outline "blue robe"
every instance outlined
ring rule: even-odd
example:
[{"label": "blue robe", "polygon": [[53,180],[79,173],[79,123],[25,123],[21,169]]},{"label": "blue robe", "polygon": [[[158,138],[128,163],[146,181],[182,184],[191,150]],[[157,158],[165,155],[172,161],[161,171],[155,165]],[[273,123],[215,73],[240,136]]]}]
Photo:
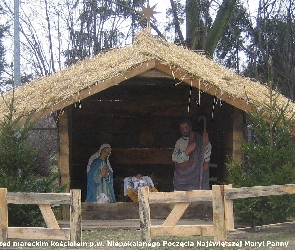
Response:
[{"label": "blue robe", "polygon": [[112,203],[116,202],[113,186],[113,172],[109,165],[108,167],[108,171],[109,175],[108,177],[101,177],[101,171],[103,167],[103,166],[107,165],[105,160],[101,160],[99,157],[92,162],[89,170],[87,174],[87,191],[86,202],[97,202],[97,196],[102,193],[106,194],[109,198]]}]

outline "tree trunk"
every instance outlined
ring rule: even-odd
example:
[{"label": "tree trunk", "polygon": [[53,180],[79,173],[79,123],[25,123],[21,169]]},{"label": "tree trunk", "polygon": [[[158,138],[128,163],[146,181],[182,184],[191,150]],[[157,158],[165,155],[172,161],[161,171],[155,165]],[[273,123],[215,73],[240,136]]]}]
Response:
[{"label": "tree trunk", "polygon": [[212,27],[209,32],[206,39],[206,44],[205,48],[206,52],[209,56],[212,56],[217,45],[227,25],[230,16],[235,5],[237,1],[235,0],[223,0],[223,2],[218,11]]}]

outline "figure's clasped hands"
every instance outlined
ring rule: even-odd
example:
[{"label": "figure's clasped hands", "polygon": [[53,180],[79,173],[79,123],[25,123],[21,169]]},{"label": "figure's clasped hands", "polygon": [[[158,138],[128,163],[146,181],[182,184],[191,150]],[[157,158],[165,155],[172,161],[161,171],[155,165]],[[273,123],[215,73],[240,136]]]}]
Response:
[{"label": "figure's clasped hands", "polygon": [[105,164],[105,166],[103,166],[101,173],[101,177],[108,177],[109,173],[108,172],[108,168]]},{"label": "figure's clasped hands", "polygon": [[196,142],[193,142],[189,145],[188,145],[185,151],[185,154],[188,155],[194,150],[195,150],[196,146]]}]

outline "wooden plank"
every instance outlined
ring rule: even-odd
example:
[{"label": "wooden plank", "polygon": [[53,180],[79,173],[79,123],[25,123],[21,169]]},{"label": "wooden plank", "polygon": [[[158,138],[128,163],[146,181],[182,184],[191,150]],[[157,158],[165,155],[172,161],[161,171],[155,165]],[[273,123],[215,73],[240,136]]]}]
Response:
[{"label": "wooden plank", "polygon": [[250,104],[245,100],[240,99],[235,97],[228,93],[223,90],[221,90],[214,85],[209,82],[203,82],[201,78],[200,79],[196,79],[196,77],[188,74],[187,73],[175,68],[170,67],[166,65],[161,64],[160,62],[156,62],[155,67],[157,69],[167,74],[172,75],[175,79],[180,79],[184,82],[203,91],[222,100],[223,102],[227,102],[229,104],[233,106],[244,111],[252,112],[253,110],[252,105],[248,105]]},{"label": "wooden plank", "polygon": [[173,150],[172,148],[168,148],[162,149],[154,148],[148,149],[150,148],[142,148],[122,149],[114,148],[112,151],[111,160],[113,164],[117,163],[122,164],[135,164],[139,165],[144,164],[173,164],[172,158],[171,158]]},{"label": "wooden plank", "polygon": [[151,242],[151,222],[150,215],[149,196],[149,187],[145,186],[144,187],[140,187],[138,191],[139,205],[140,226],[141,236],[141,240],[144,242]]},{"label": "wooden plank", "polygon": [[[75,138],[81,138],[86,136],[90,136],[94,134],[100,138],[105,133],[112,135],[118,135],[126,133],[130,133],[139,135],[142,133],[150,133],[156,138],[158,132],[166,133],[169,131],[179,134],[178,127],[174,127],[167,130],[167,127],[170,127],[172,122],[173,122],[173,118],[169,116],[159,117],[135,116],[129,113],[125,117],[124,115],[112,117],[95,115],[95,117],[83,116],[85,117],[77,116],[73,115],[73,120],[80,121],[72,125],[73,132],[78,131],[72,136]],[[80,131],[84,134],[76,134],[81,132]],[[179,119],[177,117],[177,122]],[[95,127],[92,125],[95,124]],[[112,124],[112,126],[109,125]]]},{"label": "wooden plank", "polygon": [[224,190],[222,185],[212,185],[212,190],[213,198],[212,202],[213,210],[213,216],[214,236],[214,241],[224,241],[226,240],[224,211],[224,207],[223,200],[224,200],[223,196],[223,192]]},{"label": "wooden plank", "polygon": [[191,236],[195,235],[202,236],[213,236],[214,234],[213,229],[213,225],[178,225],[174,226],[152,226],[151,229],[151,235],[154,236]]},{"label": "wooden plank", "polygon": [[150,204],[157,203],[167,203],[188,202],[197,202],[208,201],[212,201],[212,190],[195,190],[191,191],[184,191],[164,192],[154,192],[149,194],[149,200]]},{"label": "wooden plank", "polygon": [[[115,85],[119,84],[119,83],[145,72],[150,69],[154,68],[155,64],[155,60],[154,59],[145,62],[138,66],[133,68],[121,75],[115,76],[109,79],[100,82],[82,90],[74,94],[65,100],[58,103],[52,105],[32,114],[31,121],[36,120],[43,116],[45,116],[54,112],[62,109],[78,101],[88,97],[106,89]],[[26,120],[26,116],[20,120],[20,124],[23,124]]]},{"label": "wooden plank", "polygon": [[70,202],[70,194],[68,193],[26,193],[24,192],[20,193],[8,192],[7,195],[7,203],[18,204],[69,204]]},{"label": "wooden plank", "polygon": [[82,226],[81,207],[81,190],[76,189],[72,189],[74,190],[71,190],[71,198],[72,196],[70,207],[70,240],[73,242],[81,242],[82,240]]},{"label": "wooden plank", "polygon": [[[177,117],[182,116],[185,111],[187,111],[187,107],[188,103],[187,101],[181,101],[176,102],[170,101],[159,101],[159,100],[152,102],[148,102],[145,98],[140,101],[131,101],[111,102],[107,103],[103,102],[95,105],[86,105],[94,108],[89,108],[88,110],[85,104],[81,110],[76,110],[77,117],[82,119],[88,117],[92,115],[101,116],[107,116],[111,117],[115,116],[121,116],[124,114],[130,114],[135,117],[144,115],[155,116],[162,116]],[[97,110],[97,112],[94,111]]]},{"label": "wooden plank", "polygon": [[[224,197],[224,206],[225,222],[225,226],[226,228],[225,230],[226,236],[224,237],[228,238],[228,231],[234,229],[234,221],[233,204],[233,200],[229,200]],[[228,184],[230,185],[224,185],[224,191],[225,193],[227,189],[232,188],[232,184]]]},{"label": "wooden plank", "polygon": [[8,238],[27,239],[44,239],[65,240],[70,240],[70,229],[58,229],[46,228],[30,227],[32,228],[26,227],[8,227]]},{"label": "wooden plank", "polygon": [[8,219],[8,215],[7,196],[7,189],[5,188],[0,188],[0,242],[6,242],[7,240]]},{"label": "wooden plank", "polygon": [[234,107],[233,126],[232,134],[233,142],[232,148],[233,150],[233,154],[232,156],[234,161],[239,164],[242,163],[243,157],[243,155],[241,151],[242,141],[244,137],[244,123],[245,125],[244,118],[244,113],[242,110],[235,108]]},{"label": "wooden plank", "polygon": [[69,192],[70,188],[70,152],[69,131],[69,115],[67,109],[66,111],[62,113],[59,117],[58,123],[59,139],[58,163],[58,166],[60,170],[61,176],[61,185],[63,185],[67,184],[65,192]]},{"label": "wooden plank", "polygon": [[210,237],[214,236],[214,226],[212,225],[201,225],[202,233],[201,235],[204,236],[212,236]]},{"label": "wooden plank", "polygon": [[295,184],[287,184],[285,185],[281,185],[261,186],[248,187],[236,188],[230,188],[225,190],[225,198],[228,199],[234,199],[245,198],[254,197],[267,196],[276,195],[291,194],[295,194]]},{"label": "wooden plank", "polygon": [[54,214],[52,210],[50,205],[48,204],[39,204],[39,207],[43,216],[44,219],[47,226],[47,228],[60,229],[59,225],[58,224]]},{"label": "wooden plank", "polygon": [[183,214],[186,210],[190,203],[186,202],[184,203],[179,203],[175,204],[174,208],[172,210],[166,219],[163,223],[162,226],[175,226]]}]

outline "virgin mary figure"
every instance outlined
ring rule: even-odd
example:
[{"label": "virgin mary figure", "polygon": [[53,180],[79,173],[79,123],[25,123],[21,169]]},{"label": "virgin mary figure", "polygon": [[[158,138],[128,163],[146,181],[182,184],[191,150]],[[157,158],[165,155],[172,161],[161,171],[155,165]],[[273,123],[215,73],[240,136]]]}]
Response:
[{"label": "virgin mary figure", "polygon": [[93,154],[90,158],[87,167],[87,191],[86,202],[92,202],[105,203],[109,202],[113,203],[116,202],[113,186],[113,169],[112,169],[109,161],[109,157],[111,153],[111,146],[108,144],[103,144],[96,153]]}]

